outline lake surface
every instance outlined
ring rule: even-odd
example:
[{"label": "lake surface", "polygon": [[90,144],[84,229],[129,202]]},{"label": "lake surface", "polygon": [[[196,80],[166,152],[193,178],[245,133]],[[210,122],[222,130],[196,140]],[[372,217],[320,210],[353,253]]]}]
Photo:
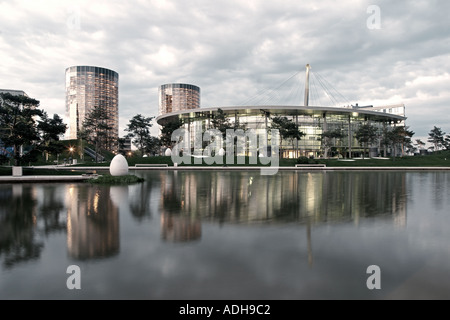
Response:
[{"label": "lake surface", "polygon": [[[257,171],[136,171],[146,179],[145,183],[127,186],[99,186],[86,183],[53,184],[0,184],[0,299],[255,299],[295,300],[306,299],[450,299],[450,172],[397,172],[385,171],[329,172],[282,171],[272,176],[263,176]],[[68,266],[78,266],[81,289],[68,290]],[[369,290],[368,281],[382,285],[380,289]],[[371,265],[379,266],[379,273],[367,272]]]}]

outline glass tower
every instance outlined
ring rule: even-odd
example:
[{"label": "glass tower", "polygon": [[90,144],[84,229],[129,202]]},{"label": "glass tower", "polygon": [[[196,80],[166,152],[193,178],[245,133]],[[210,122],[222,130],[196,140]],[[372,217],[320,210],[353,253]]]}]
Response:
[{"label": "glass tower", "polygon": [[159,114],[161,115],[174,112],[183,110],[196,109],[200,107],[200,88],[197,86],[189,84],[177,83],[171,84],[164,84],[159,87]]},{"label": "glass tower", "polygon": [[118,82],[119,76],[117,72],[104,68],[92,66],[73,66],[66,69],[65,73],[66,77],[66,116],[68,124],[67,139],[77,139],[85,118],[93,108],[97,106],[103,108],[107,114],[108,120],[108,125],[112,127],[110,137],[110,141],[114,141],[112,149],[117,149],[119,132],[118,113]]}]

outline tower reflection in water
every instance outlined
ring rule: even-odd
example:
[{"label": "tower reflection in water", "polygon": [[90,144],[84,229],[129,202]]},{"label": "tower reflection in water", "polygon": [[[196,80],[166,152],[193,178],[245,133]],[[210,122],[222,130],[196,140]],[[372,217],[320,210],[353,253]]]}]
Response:
[{"label": "tower reflection in water", "polygon": [[69,256],[74,259],[81,260],[110,257],[118,254],[120,249],[119,226],[119,209],[112,201],[111,193],[113,189],[109,187],[95,186],[80,186],[68,188],[66,195],[67,215],[67,247]]},{"label": "tower reflection in water", "polygon": [[161,189],[161,239],[168,242],[184,242],[201,240],[201,221],[196,209],[190,206],[195,203],[196,191],[193,195],[190,191],[196,190],[196,179],[188,179],[184,181],[185,185],[181,186],[179,184],[178,172],[176,171],[164,176],[161,176],[162,180]]}]

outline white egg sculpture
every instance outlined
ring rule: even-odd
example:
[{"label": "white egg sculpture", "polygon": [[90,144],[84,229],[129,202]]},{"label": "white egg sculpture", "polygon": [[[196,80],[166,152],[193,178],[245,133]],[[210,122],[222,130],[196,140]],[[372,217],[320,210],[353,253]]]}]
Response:
[{"label": "white egg sculpture", "polygon": [[124,176],[128,174],[128,167],[129,169],[128,163],[126,159],[123,155],[119,154],[115,156],[111,162],[110,167],[110,174],[113,176]]},{"label": "white egg sculpture", "polygon": [[221,148],[218,153],[219,156],[224,156],[225,154],[225,150],[222,148]]},{"label": "white egg sculpture", "polygon": [[165,156],[171,156],[172,153],[170,148],[169,148],[165,150]]}]

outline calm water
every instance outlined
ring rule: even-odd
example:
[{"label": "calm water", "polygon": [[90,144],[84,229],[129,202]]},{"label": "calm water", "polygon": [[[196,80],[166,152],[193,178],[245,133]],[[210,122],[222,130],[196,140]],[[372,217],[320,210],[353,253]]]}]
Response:
[{"label": "calm water", "polygon": [[[0,299],[296,299],[450,299],[450,172],[280,172],[274,176],[260,176],[259,172],[161,171],[140,171],[147,181],[139,185],[106,187],[80,183],[68,184],[0,184]],[[66,285],[68,277],[67,268],[72,265],[80,266],[81,290],[69,290]],[[366,284],[368,277],[367,268],[372,265],[380,266],[381,290],[369,290]]]}]

